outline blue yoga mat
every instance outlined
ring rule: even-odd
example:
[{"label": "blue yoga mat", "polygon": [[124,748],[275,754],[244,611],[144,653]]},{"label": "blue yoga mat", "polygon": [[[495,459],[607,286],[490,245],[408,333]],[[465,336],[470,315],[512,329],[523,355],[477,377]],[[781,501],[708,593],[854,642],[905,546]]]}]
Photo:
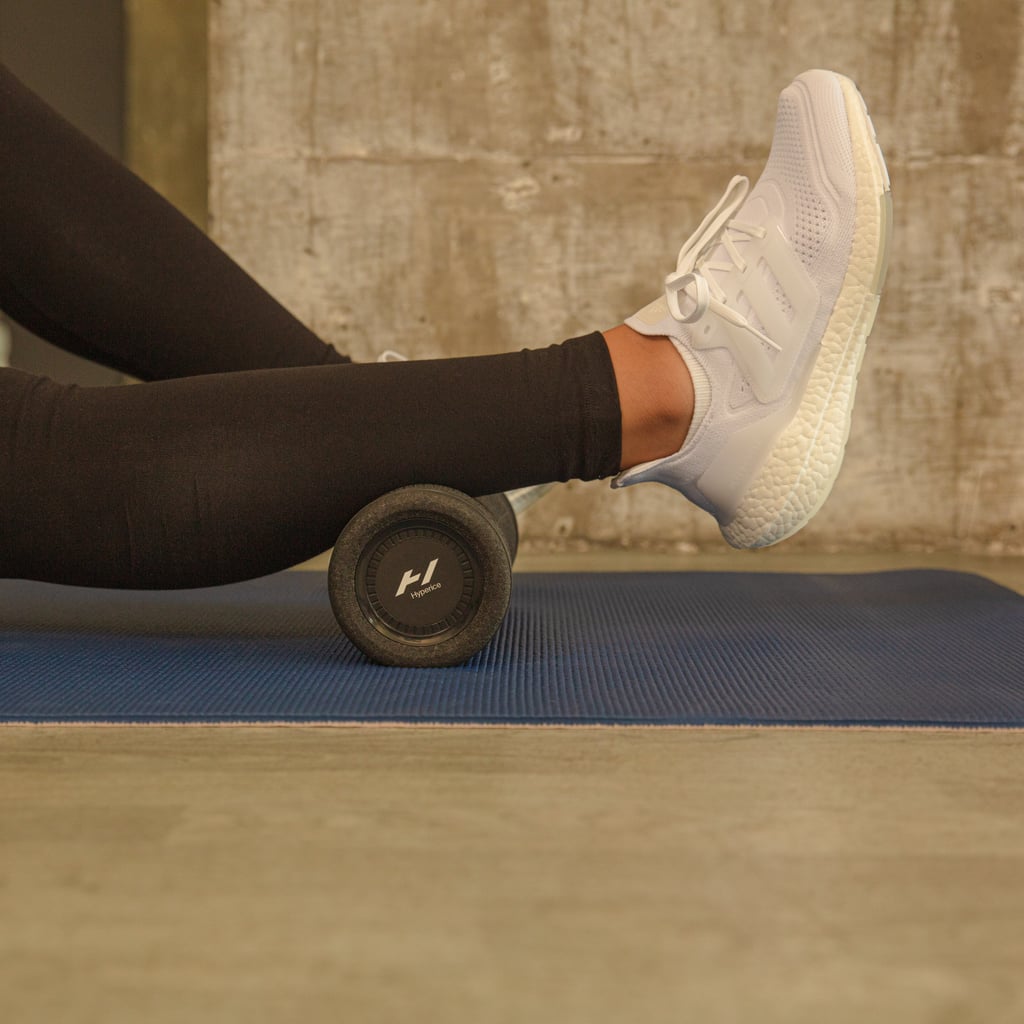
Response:
[{"label": "blue yoga mat", "polygon": [[322,574],[293,571],[231,587],[181,592],[122,592],[65,588],[21,581],[0,582],[0,722],[325,722],[889,725],[1024,727],[1024,598],[979,577],[937,570],[859,575],[709,574],[518,574],[509,615],[491,645],[462,667],[430,670],[384,668],[367,663],[342,635],[332,617]]}]

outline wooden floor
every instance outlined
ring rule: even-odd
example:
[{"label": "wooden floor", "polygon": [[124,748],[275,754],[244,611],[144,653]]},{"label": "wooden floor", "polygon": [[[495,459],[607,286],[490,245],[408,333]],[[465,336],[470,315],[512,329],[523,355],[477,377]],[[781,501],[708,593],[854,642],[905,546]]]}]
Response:
[{"label": "wooden floor", "polygon": [[1024,1021],[1024,732],[755,729],[285,727],[11,727],[0,729],[0,1022],[153,1022],[178,1021],[527,1022],[985,1022]]}]

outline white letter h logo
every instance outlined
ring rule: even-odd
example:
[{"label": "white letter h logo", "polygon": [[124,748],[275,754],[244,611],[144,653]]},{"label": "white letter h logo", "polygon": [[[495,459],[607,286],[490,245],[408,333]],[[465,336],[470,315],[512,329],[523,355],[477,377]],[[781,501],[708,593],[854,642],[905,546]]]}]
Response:
[{"label": "white letter h logo", "polygon": [[[404,575],[400,584],[396,592],[395,597],[401,597],[408,587],[420,580],[420,573],[415,573],[411,570],[407,570]],[[424,586],[428,584],[432,578],[438,562],[437,557],[430,562],[422,579],[422,583]]]}]

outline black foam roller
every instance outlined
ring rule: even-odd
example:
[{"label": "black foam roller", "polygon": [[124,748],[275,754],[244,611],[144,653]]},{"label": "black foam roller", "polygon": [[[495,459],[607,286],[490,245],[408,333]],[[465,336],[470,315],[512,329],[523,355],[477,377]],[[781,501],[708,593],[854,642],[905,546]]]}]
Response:
[{"label": "black foam roller", "polygon": [[387,493],[362,509],[342,531],[332,556],[327,578],[331,603],[340,626],[358,648],[372,660],[386,665],[432,667],[458,664],[471,657],[490,641],[508,610],[511,587],[511,567],[518,535],[510,504],[501,494],[478,501],[456,490],[435,485],[416,485]]}]

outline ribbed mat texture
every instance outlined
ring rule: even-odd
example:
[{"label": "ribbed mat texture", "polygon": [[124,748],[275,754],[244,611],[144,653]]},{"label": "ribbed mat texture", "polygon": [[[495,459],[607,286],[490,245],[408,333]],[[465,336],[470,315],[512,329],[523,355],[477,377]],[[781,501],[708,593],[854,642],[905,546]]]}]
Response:
[{"label": "ribbed mat texture", "polygon": [[510,613],[492,644],[463,667],[428,670],[384,668],[367,663],[337,630],[321,574],[295,571],[229,587],[183,592],[92,591],[19,581],[0,582],[0,722],[339,722],[920,725],[1024,727],[1024,598],[979,577],[940,571],[909,571],[862,575],[791,575],[734,573],[551,574],[517,575]]}]

